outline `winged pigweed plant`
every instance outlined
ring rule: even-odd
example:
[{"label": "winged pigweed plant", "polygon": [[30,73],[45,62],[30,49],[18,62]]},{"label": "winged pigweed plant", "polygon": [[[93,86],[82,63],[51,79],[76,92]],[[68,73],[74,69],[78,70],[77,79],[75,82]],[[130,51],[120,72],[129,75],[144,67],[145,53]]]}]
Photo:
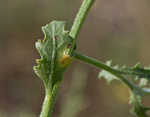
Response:
[{"label": "winged pigweed plant", "polygon": [[99,69],[104,69],[99,73],[98,77],[100,78],[103,77],[109,82],[113,80],[118,80],[122,82],[128,87],[129,87],[131,93],[130,100],[130,104],[132,104],[132,113],[137,116],[140,117],[147,117],[149,116],[145,113],[149,110],[149,108],[144,106],[141,102],[143,97],[145,96],[149,96],[150,94],[150,89],[148,86],[150,83],[150,67],[144,68],[140,67],[139,63],[136,66],[132,67],[127,67],[111,66],[111,62],[109,61],[105,64],[93,58],[84,55],[79,53],[75,49],[77,38],[83,23],[84,22],[89,10],[94,2],[94,0],[84,0],[77,15],[75,19],[72,27],[70,31],[66,31],[65,28],[65,23],[62,21],[53,21],[45,26],[41,27],[44,34],[45,35],[44,40],[38,40],[35,45],[41,57],[41,58],[36,60],[37,66],[34,66],[34,70],[38,77],[43,81],[45,88],[45,98],[44,100],[40,117],[51,117],[51,115],[58,90],[62,80],[63,80],[63,75],[68,66],[70,65],[73,59],[77,59],[81,61],[90,65],[92,65]]}]

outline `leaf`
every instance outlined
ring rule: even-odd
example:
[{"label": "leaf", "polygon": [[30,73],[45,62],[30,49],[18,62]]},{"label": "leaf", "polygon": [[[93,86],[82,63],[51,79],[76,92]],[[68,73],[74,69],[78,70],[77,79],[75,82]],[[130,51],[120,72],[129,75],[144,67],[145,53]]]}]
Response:
[{"label": "leaf", "polygon": [[[141,67],[140,64],[137,64],[133,67],[121,66],[123,67],[117,66],[119,65],[112,66],[112,61],[107,61],[106,64],[107,65],[111,67],[117,71],[115,72],[117,72],[122,75],[129,77],[127,78],[131,78],[131,79],[135,84],[139,79],[139,84],[137,84],[141,87],[143,87],[149,84],[150,82],[150,68],[148,67],[144,67],[146,68]],[[99,79],[103,77],[107,80],[108,84],[109,83],[113,80],[115,79],[119,79],[115,77],[115,76],[108,72],[104,70],[103,70],[100,72],[99,73],[98,77]]]},{"label": "leaf", "polygon": [[130,104],[132,104],[131,113],[137,116],[142,117],[149,117],[146,112],[149,110],[150,110],[150,108],[146,107],[142,104],[142,96],[135,94],[136,93],[131,91],[130,96]]},{"label": "leaf", "polygon": [[[119,67],[118,65],[114,66],[112,66],[112,61],[107,61],[106,64],[107,65],[112,68],[119,74],[127,77],[127,79],[130,75],[130,78],[133,82],[137,84],[137,80],[138,82],[139,80],[138,85],[136,89],[132,89],[131,93],[130,94],[130,99],[129,101],[131,105],[132,103],[132,108],[131,110],[132,114],[133,114],[139,117],[148,117],[148,115],[146,113],[150,108],[146,107],[142,104],[142,99],[144,95],[139,91],[144,90],[147,92],[149,92],[150,90],[150,88],[142,88],[144,87],[148,87],[148,85],[150,82],[150,68],[143,68],[139,66],[141,65],[137,64],[133,67],[125,67],[127,66]],[[100,71],[98,77],[100,80],[103,76],[106,80],[108,84],[109,83],[113,80],[117,80],[119,79],[110,73],[104,70]]]},{"label": "leaf", "polygon": [[123,73],[127,75],[135,76],[139,78],[146,78],[144,79],[150,80],[150,68],[148,67],[144,67],[144,68],[139,65],[141,64],[137,64],[133,67],[127,67],[121,70],[122,72]]},{"label": "leaf", "polygon": [[72,38],[69,36],[68,31],[64,31],[65,23],[61,21],[54,21],[42,27],[42,31],[44,32],[44,40],[38,40],[35,45],[36,45],[36,49],[37,49],[41,57],[41,58],[36,60],[37,66],[34,66],[34,70],[38,77],[43,80],[45,86],[48,87],[52,88],[56,82],[62,81],[61,80],[63,76],[63,73],[68,66],[71,62],[72,60],[70,54],[69,56],[69,51],[71,48],[72,42]]},{"label": "leaf", "polygon": [[149,81],[146,79],[142,78],[141,80],[140,78],[139,86],[142,87],[147,86],[147,85]]},{"label": "leaf", "polygon": [[[105,78],[105,80],[107,81],[107,85],[108,84],[112,83],[110,82],[114,80],[119,80],[117,77],[108,72],[104,70],[103,69],[100,73],[99,71],[98,77],[99,79],[104,78]],[[112,62],[113,61],[108,61],[107,60],[106,65],[111,66]],[[116,69],[118,66],[115,66]]]}]

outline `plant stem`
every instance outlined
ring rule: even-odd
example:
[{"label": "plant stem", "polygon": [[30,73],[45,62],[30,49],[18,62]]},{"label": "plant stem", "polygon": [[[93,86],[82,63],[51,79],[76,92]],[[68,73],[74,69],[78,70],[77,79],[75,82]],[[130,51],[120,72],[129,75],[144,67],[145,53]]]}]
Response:
[{"label": "plant stem", "polygon": [[106,70],[108,72],[109,72],[114,75],[127,85],[131,90],[131,91],[135,92],[136,90],[136,93],[139,93],[143,95],[150,95],[150,89],[142,88],[142,89],[132,83],[124,77],[122,75],[121,76],[119,71],[112,68],[99,61],[95,59],[81,54],[75,51],[73,53],[73,57],[83,62],[94,66],[98,68]]},{"label": "plant stem", "polygon": [[142,91],[145,96],[150,96],[150,88],[144,88],[140,89],[141,91],[141,93]]},{"label": "plant stem", "polygon": [[103,69],[111,73],[116,76],[127,85],[128,85],[128,87],[132,90],[135,88],[134,85],[125,78],[119,74],[118,74],[116,70],[110,67],[99,61],[95,59],[81,54],[77,52],[74,52],[73,54],[74,56],[73,57],[85,63],[87,63],[93,65],[98,68]]},{"label": "plant stem", "polygon": [[45,98],[43,103],[42,110],[40,116],[41,117],[51,117],[51,115],[53,108],[56,97],[58,90],[59,86],[59,82],[58,84],[55,84],[52,91],[51,91],[47,89],[46,91]]},{"label": "plant stem", "polygon": [[[90,8],[91,8],[92,4],[95,1],[93,0],[84,0],[76,17],[70,32],[69,35],[74,39],[73,41],[72,50],[71,48],[70,53],[72,53],[72,51],[75,46],[78,34],[80,31],[82,25],[87,15]],[[53,88],[52,90],[48,90],[48,88],[46,88],[46,93],[42,108],[42,111],[40,117],[51,117],[51,115],[53,107],[57,92],[59,84],[56,84]]]},{"label": "plant stem", "polygon": [[[75,45],[77,40],[77,37],[84,22],[89,10],[94,2],[94,0],[84,0],[80,8],[74,21],[73,25],[69,34],[74,40],[72,48],[74,48]],[[71,51],[72,53],[72,50]]]}]

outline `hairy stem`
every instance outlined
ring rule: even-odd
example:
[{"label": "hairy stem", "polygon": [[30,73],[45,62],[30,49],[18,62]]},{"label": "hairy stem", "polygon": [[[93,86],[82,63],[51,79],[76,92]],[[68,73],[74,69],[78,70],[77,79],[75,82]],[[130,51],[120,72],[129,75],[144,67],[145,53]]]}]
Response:
[{"label": "hairy stem", "polygon": [[111,73],[116,76],[127,85],[128,85],[128,86],[132,91],[134,89],[134,85],[125,78],[119,74],[116,70],[112,68],[97,60],[93,58],[86,56],[83,55],[77,52],[74,52],[73,56],[74,54],[74,58],[75,58],[85,63],[87,63],[93,65],[98,68],[103,69]]},{"label": "hairy stem", "polygon": [[[69,34],[74,40],[73,45],[73,49],[75,45],[77,40],[77,37],[84,22],[89,10],[94,2],[94,0],[84,0],[79,10],[79,12],[78,12],[73,24],[73,25]],[[72,50],[71,51],[72,53]]]},{"label": "hairy stem", "polygon": [[132,83],[124,77],[122,75],[121,76],[119,71],[112,68],[99,61],[95,59],[81,54],[75,51],[74,50],[73,57],[83,62],[94,66],[98,68],[106,70],[108,72],[109,72],[117,77],[125,84],[134,92],[144,95],[150,95],[150,89],[142,88],[142,89]]},{"label": "hairy stem", "polygon": [[45,98],[43,103],[42,110],[40,116],[41,117],[51,117],[51,115],[53,108],[56,97],[58,90],[59,86],[59,82],[58,84],[54,84],[56,85],[54,86],[52,91],[51,91],[47,89],[46,91]]}]

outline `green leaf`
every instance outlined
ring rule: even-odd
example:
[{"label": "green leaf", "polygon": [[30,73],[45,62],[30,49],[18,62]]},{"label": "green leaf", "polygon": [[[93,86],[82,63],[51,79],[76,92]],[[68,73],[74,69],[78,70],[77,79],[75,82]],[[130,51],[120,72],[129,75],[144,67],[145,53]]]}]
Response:
[{"label": "green leaf", "polygon": [[127,67],[120,70],[123,74],[130,75],[131,76],[135,76],[139,78],[146,78],[144,79],[150,80],[150,68],[148,67],[141,67],[139,63],[137,64],[133,67]]},{"label": "green leaf", "polygon": [[36,45],[36,49],[37,49],[41,57],[41,58],[36,60],[37,66],[34,66],[34,70],[38,77],[43,80],[45,86],[50,88],[52,89],[54,85],[62,80],[63,74],[65,70],[70,64],[72,60],[70,55],[69,54],[73,40],[69,35],[68,33],[69,32],[64,30],[65,26],[65,23],[61,21],[54,21],[42,27],[42,31],[44,32],[44,40],[38,40],[35,45]]},{"label": "green leaf", "polygon": [[136,93],[131,91],[130,96],[130,104],[132,104],[131,113],[139,117],[149,117],[146,112],[149,110],[150,110],[150,108],[146,107],[142,104],[142,96],[135,94]]},{"label": "green leaf", "polygon": [[[135,84],[139,79],[138,85],[141,87],[147,86],[150,82],[150,68],[148,67],[144,67],[146,68],[141,67],[140,64],[137,64],[133,67],[121,66],[123,67],[117,66],[119,65],[112,66],[112,61],[107,61],[106,64],[107,65],[111,67],[117,71],[115,72],[117,72],[122,75],[127,76],[125,77],[130,78]],[[115,76],[108,72],[104,70],[100,71],[102,72],[99,72],[98,78],[100,78],[104,77],[107,81],[108,83],[115,79],[119,79],[115,77]]]},{"label": "green leaf", "polygon": [[[103,78],[107,81],[107,85],[108,84],[112,83],[110,82],[114,80],[119,80],[117,77],[108,72],[104,70],[103,69],[100,73],[99,71],[98,77],[99,79]],[[109,61],[108,62],[107,60],[106,65],[111,66],[112,62],[111,60]],[[115,66],[115,68],[118,68],[118,66]]]},{"label": "green leaf", "polygon": [[[144,95],[139,91],[144,90],[147,92],[149,92],[150,90],[150,88],[145,88],[143,87],[148,87],[148,85],[150,82],[150,68],[143,68],[139,66],[141,65],[137,64],[133,67],[125,67],[127,66],[119,67],[118,65],[114,66],[112,66],[112,61],[107,61],[106,64],[107,65],[114,69],[114,71],[115,71],[119,74],[125,76],[130,80],[134,82],[133,83],[137,84],[137,88],[136,89],[132,89],[130,94],[130,99],[129,101],[131,105],[132,103],[132,108],[131,110],[132,114],[133,114],[139,117],[148,117],[148,115],[146,113],[150,108],[146,107],[142,104],[142,99]],[[107,83],[109,83],[113,80],[117,80],[119,79],[110,73],[104,70],[103,70],[99,73],[98,77],[99,79],[103,77],[106,79]]]},{"label": "green leaf", "polygon": [[140,87],[143,87],[147,86],[147,85],[149,81],[147,79],[143,78],[141,78],[139,84]]}]

